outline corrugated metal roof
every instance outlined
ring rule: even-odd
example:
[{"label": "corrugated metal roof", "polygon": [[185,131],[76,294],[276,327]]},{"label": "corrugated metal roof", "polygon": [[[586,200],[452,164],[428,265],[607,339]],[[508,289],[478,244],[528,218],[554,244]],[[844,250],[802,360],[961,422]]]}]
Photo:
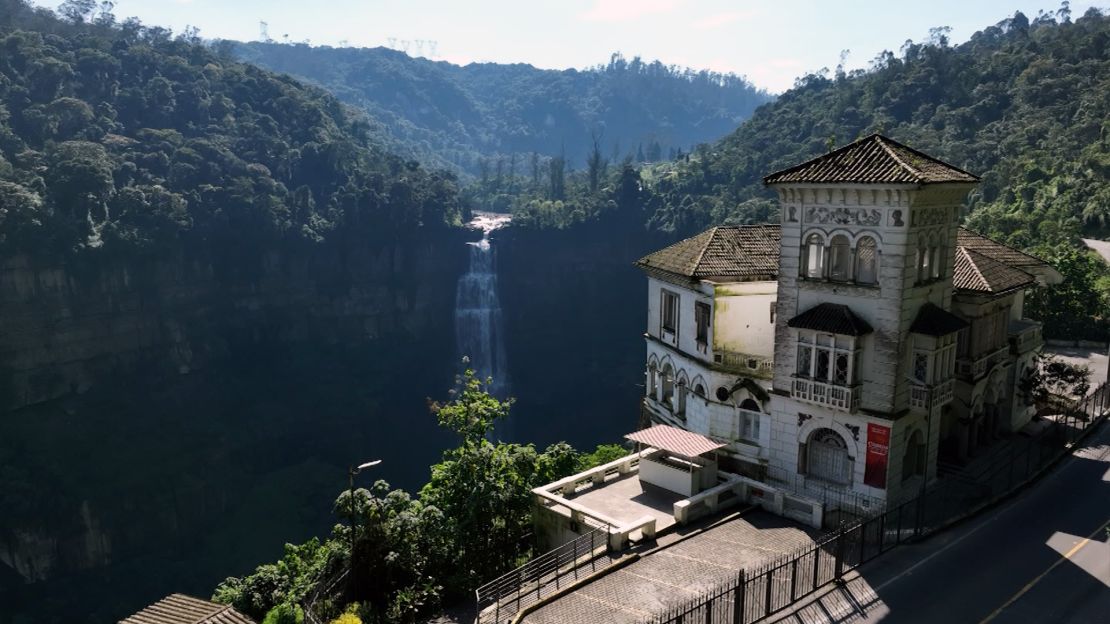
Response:
[{"label": "corrugated metal roof", "polygon": [[958,331],[969,326],[968,322],[952,313],[932,303],[927,302],[920,309],[910,328],[910,332],[931,336],[944,336]]},{"label": "corrugated metal roof", "polygon": [[758,279],[773,280],[777,278],[780,245],[781,227],[775,223],[766,225],[718,226],[641,258],[636,264],[645,269],[658,270],[677,275],[697,279],[719,278],[724,279]]},{"label": "corrugated metal roof", "polygon": [[[956,249],[953,273],[953,286],[959,290],[997,294],[1032,285],[1037,281],[1034,276],[1021,269],[990,257],[972,249],[960,246]],[[988,239],[984,239],[1001,247],[1005,247]]]},{"label": "corrugated metal roof", "polygon": [[215,603],[181,594],[173,594],[120,621],[120,624],[257,624],[252,620],[229,606]]},{"label": "corrugated metal roof", "polygon": [[718,442],[705,436],[668,425],[659,424],[624,436],[630,440],[685,457],[695,457],[727,446],[727,444]]},{"label": "corrugated metal roof", "polygon": [[974,183],[980,181],[977,176],[879,134],[872,134],[831,152],[798,165],[770,174],[764,178],[764,184],[799,183],[927,184],[951,182]]},{"label": "corrugated metal roof", "polygon": [[787,321],[790,328],[807,329],[844,335],[859,336],[870,333],[874,330],[866,321],[858,317],[847,305],[829,303],[825,302],[817,305]]}]

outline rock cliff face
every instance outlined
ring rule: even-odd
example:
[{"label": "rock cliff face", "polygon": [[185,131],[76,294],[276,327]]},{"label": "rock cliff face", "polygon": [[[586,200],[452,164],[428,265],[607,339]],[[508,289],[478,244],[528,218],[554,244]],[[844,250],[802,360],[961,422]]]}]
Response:
[{"label": "rock cliff face", "polygon": [[[330,503],[345,484],[345,464],[374,455],[384,457],[388,470],[367,479],[387,477],[399,485],[418,486],[449,440],[426,412],[424,397],[445,395],[454,373],[453,312],[456,281],[466,266],[468,232],[439,232],[393,243],[272,249],[260,254],[179,251],[175,256],[140,261],[88,256],[61,265],[20,257],[0,264],[0,508],[0,596],[14,594],[13,616],[49,595],[61,614],[88,616],[89,598],[105,587],[135,587],[135,595],[105,598],[99,617],[117,617],[172,586],[204,595],[224,576],[241,573],[278,554],[281,544],[328,531]],[[57,601],[63,587],[71,597]]]},{"label": "rock cliff face", "polygon": [[512,228],[494,233],[494,245],[498,247],[499,275],[506,327],[508,354],[518,417],[509,429],[516,439],[543,444],[564,440],[582,449],[604,442],[617,442],[636,427],[639,401],[643,388],[646,279],[633,262],[668,242],[665,236],[647,234],[640,228],[591,223],[564,231],[531,231]]}]

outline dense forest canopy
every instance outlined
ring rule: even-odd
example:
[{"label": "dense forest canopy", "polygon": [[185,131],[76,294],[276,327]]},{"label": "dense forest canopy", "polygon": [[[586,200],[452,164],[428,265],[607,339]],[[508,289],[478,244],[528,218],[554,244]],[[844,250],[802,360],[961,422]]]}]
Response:
[{"label": "dense forest canopy", "polygon": [[738,76],[676,67],[614,54],[608,63],[582,70],[543,70],[524,64],[473,63],[463,66],[417,58],[386,48],[339,48],[270,42],[220,43],[238,58],[324,86],[345,102],[365,110],[380,124],[375,130],[399,150],[432,164],[475,175],[497,168],[507,175],[524,173],[533,154],[544,159],[560,156],[579,166],[594,136],[602,137],[607,157],[623,158],[627,155],[644,162],[659,162],[695,144],[715,140],[729,132],[772,96]]},{"label": "dense forest canopy", "polygon": [[224,242],[237,246],[254,241],[320,241],[331,236],[371,237],[407,229],[458,224],[461,218],[455,178],[392,155],[368,139],[369,122],[325,92],[221,55],[201,44],[194,31],[175,35],[163,28],[144,26],[133,18],[118,24],[107,3],[72,0],[61,5],[62,20],[46,9],[34,9],[22,0],[0,1],[0,253],[44,253],[93,248],[148,249],[176,241]]}]

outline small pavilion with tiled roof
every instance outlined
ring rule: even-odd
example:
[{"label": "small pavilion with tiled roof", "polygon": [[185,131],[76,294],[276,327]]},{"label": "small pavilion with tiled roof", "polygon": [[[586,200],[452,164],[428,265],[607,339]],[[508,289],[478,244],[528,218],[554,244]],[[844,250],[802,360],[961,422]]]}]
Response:
[{"label": "small pavilion with tiled roof", "polygon": [[651,447],[657,451],[645,455],[640,459],[639,474],[640,481],[685,496],[691,496],[716,485],[718,476],[716,452],[727,444],[687,430],[663,424],[659,424],[624,436],[642,447]]},{"label": "small pavilion with tiled roof", "polygon": [[242,614],[230,606],[216,603],[182,594],[173,594],[120,621],[120,624],[256,624],[252,619]]}]

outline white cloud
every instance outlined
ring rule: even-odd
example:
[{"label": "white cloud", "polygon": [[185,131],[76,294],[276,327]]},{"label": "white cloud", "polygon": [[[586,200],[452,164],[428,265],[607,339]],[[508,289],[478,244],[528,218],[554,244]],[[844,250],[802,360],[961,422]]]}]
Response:
[{"label": "white cloud", "polygon": [[700,30],[710,30],[722,27],[735,22],[757,16],[760,12],[755,9],[750,9],[746,10],[722,12],[697,20],[693,24],[694,28]]},{"label": "white cloud", "polygon": [[649,15],[671,12],[681,4],[683,0],[595,0],[594,6],[585,12],[579,15],[580,19],[587,21],[606,22],[617,22],[633,20]]}]

